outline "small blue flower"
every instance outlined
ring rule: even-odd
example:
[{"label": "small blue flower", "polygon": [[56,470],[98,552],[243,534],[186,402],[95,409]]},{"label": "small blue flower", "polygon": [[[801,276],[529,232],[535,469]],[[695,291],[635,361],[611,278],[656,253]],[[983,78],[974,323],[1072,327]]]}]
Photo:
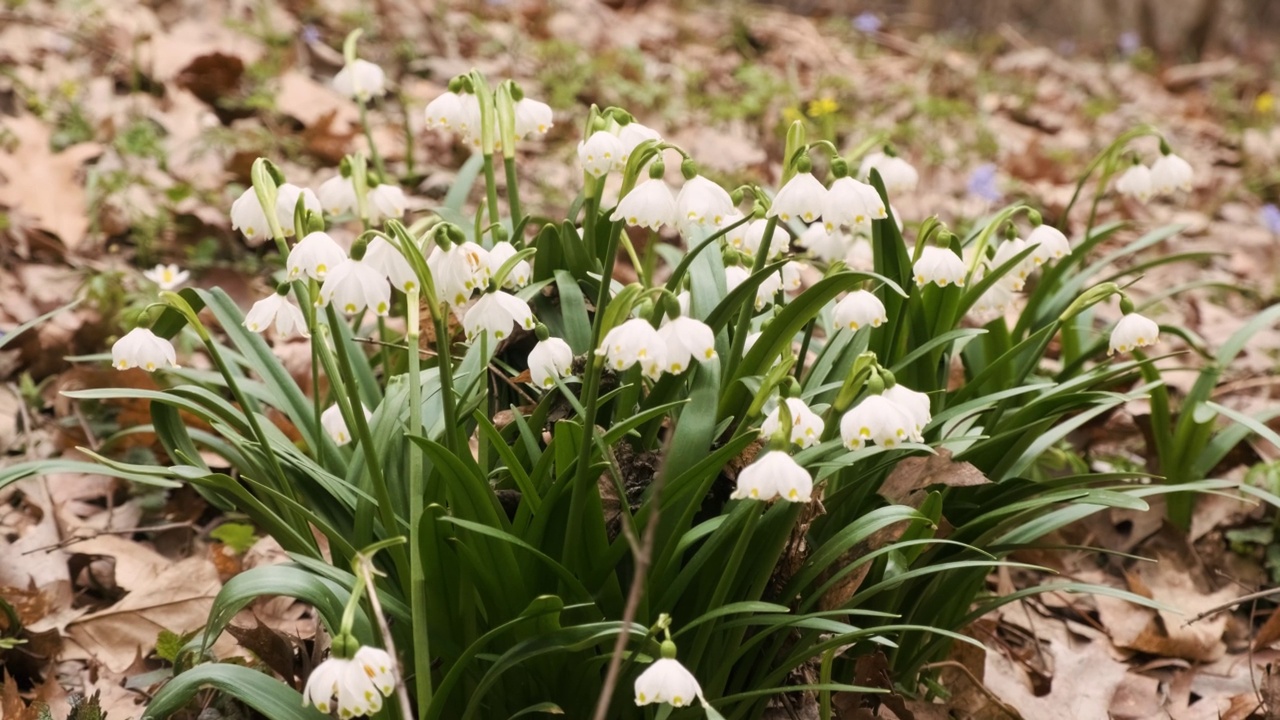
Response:
[{"label": "small blue flower", "polygon": [[308,24],[303,26],[301,33],[301,38],[304,43],[308,45],[313,45],[320,41],[320,30],[314,25]]},{"label": "small blue flower", "polygon": [[975,168],[969,176],[967,187],[969,193],[988,202],[998,202],[1002,197],[998,184],[998,172],[995,163],[986,163]]},{"label": "small blue flower", "polygon": [[1280,208],[1275,204],[1266,204],[1261,210],[1259,215],[1262,224],[1273,235],[1280,236]]},{"label": "small blue flower", "polygon": [[853,19],[852,23],[855,29],[866,34],[873,34],[879,31],[883,25],[883,21],[874,13],[868,11],[860,14]]},{"label": "small blue flower", "polygon": [[1141,40],[1139,34],[1134,31],[1130,30],[1124,32],[1119,36],[1117,44],[1120,52],[1123,57],[1130,57],[1141,49]]}]

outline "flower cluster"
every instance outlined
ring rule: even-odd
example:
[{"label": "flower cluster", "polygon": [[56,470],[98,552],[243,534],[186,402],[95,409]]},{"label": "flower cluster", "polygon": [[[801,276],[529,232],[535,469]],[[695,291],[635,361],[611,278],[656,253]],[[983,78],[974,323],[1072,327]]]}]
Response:
[{"label": "flower cluster", "polygon": [[1170,195],[1178,191],[1190,192],[1192,188],[1193,169],[1187,161],[1168,150],[1167,146],[1162,148],[1162,154],[1149,168],[1141,163],[1135,158],[1132,165],[1116,180],[1116,190],[1121,194],[1146,202],[1156,196]]},{"label": "flower cluster", "polygon": [[303,690],[303,706],[313,706],[323,714],[335,710],[340,718],[345,719],[374,714],[382,708],[384,696],[390,696],[396,685],[393,660],[385,650],[366,646],[359,648],[351,658],[332,657],[314,667]]}]

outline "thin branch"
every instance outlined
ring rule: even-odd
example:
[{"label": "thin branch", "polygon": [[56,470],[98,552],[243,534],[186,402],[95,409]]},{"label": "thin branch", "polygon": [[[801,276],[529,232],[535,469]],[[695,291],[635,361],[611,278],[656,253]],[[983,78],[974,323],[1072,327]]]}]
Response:
[{"label": "thin branch", "polygon": [[77,536],[65,539],[55,544],[24,551],[22,555],[28,555],[39,552],[46,552],[65,548],[77,543],[93,539],[102,535],[127,535],[137,533],[159,531],[194,527],[194,523],[190,521],[182,521],[151,526],[112,530],[89,529],[92,534],[83,536]]},{"label": "thin branch", "polygon": [[925,665],[920,669],[927,670],[944,667],[950,667],[960,670],[969,678],[976,688],[1004,713],[1013,718],[1020,718],[1021,714],[1003,701],[979,679],[973,673],[968,667],[956,660],[946,660]]},{"label": "thin branch", "polygon": [[1188,626],[1224,610],[1228,610],[1240,604],[1254,600],[1280,595],[1280,587],[1277,587],[1248,594],[1222,604],[1213,607],[1195,616],[1186,622],[1183,626]]}]

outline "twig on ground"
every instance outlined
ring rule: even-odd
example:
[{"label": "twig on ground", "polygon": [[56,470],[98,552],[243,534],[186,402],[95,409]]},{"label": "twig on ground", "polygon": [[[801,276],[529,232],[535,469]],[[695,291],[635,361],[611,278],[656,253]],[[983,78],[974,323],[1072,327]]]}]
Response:
[{"label": "twig on ground", "polygon": [[973,682],[976,688],[1003,712],[1012,718],[1020,718],[1021,714],[1003,701],[997,696],[961,662],[954,660],[945,660],[924,665],[920,670],[929,670],[944,667],[952,667],[960,670]]},{"label": "twig on ground", "polygon": [[1249,601],[1280,595],[1280,587],[1277,587],[1248,594],[1237,598],[1228,602],[1213,607],[1195,616],[1187,621],[1184,626],[1190,625],[1218,613]]},{"label": "twig on ground", "polygon": [[143,532],[148,532],[195,527],[191,521],[182,521],[151,526],[112,530],[87,529],[93,534],[68,538],[54,544],[24,551],[22,555],[28,555],[39,552],[47,552],[52,550],[63,549],[77,543],[93,539],[102,535],[126,535]]}]

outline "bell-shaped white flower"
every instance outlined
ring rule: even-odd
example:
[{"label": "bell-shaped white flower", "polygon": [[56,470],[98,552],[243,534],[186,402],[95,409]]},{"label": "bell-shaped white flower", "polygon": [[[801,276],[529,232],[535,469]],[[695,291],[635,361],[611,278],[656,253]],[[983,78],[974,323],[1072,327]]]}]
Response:
[{"label": "bell-shaped white flower", "polygon": [[385,183],[381,183],[370,188],[367,195],[367,208],[370,223],[377,224],[388,218],[402,218],[407,207],[407,199],[401,187]]},{"label": "bell-shaped white flower", "polygon": [[474,341],[483,333],[487,333],[495,340],[502,340],[510,334],[513,324],[527,330],[533,330],[535,323],[531,309],[525,301],[513,295],[500,291],[484,294],[467,310],[462,319],[462,325],[469,341]]},{"label": "bell-shaped white flower", "polygon": [[249,187],[231,204],[230,215],[232,229],[239,229],[249,240],[260,241],[270,235],[270,228],[267,217],[253,188]]},{"label": "bell-shaped white flower", "polygon": [[886,205],[874,187],[850,177],[843,177],[835,180],[824,198],[822,208],[822,225],[829,234],[842,227],[865,230],[870,228],[871,221],[875,219],[883,219],[887,217]]},{"label": "bell-shaped white flower", "polygon": [[376,236],[368,243],[363,261],[387,278],[395,289],[408,293],[418,287],[419,280],[411,265],[398,248],[383,238]]},{"label": "bell-shaped white flower", "polygon": [[487,276],[487,271],[481,274],[481,265],[486,257],[465,245],[451,245],[447,250],[437,245],[427,259],[427,264],[431,272],[436,291],[439,295],[439,299],[456,306],[464,304],[473,292],[482,282],[481,278]]},{"label": "bell-shaped white flower", "polygon": [[845,264],[851,269],[855,270],[870,271],[874,270],[874,252],[868,239],[864,238],[855,238],[844,257]]},{"label": "bell-shaped white flower", "polygon": [[1003,280],[992,285],[976,300],[967,313],[970,318],[981,324],[986,324],[1002,317],[1006,314],[1012,305],[1014,294],[1008,282]]},{"label": "bell-shaped white flower", "polygon": [[346,252],[326,233],[318,231],[307,234],[296,246],[291,249],[286,261],[288,276],[291,280],[298,279],[304,274],[312,279],[320,281],[324,280],[330,271],[348,258]]},{"label": "bell-shaped white flower", "polygon": [[736,213],[730,194],[717,184],[699,175],[686,181],[677,195],[676,202],[677,215],[682,226],[722,227],[729,216]]},{"label": "bell-shaped white flower", "polygon": [[304,208],[318,213],[322,212],[322,206],[316,193],[308,188],[302,188],[292,184],[286,183],[279,186],[277,190],[276,212],[277,218],[283,233],[287,237],[292,237],[295,233],[294,213],[298,200],[302,198]]},{"label": "bell-shaped white flower", "polygon": [[930,400],[927,394],[909,389],[899,383],[884,389],[883,397],[898,406],[912,421],[912,431],[910,435],[911,440],[917,442],[923,442],[923,429],[932,420]]},{"label": "bell-shaped white flower", "polygon": [[714,335],[709,326],[698,320],[681,315],[662,326],[657,332],[666,343],[666,362],[665,371],[672,374],[679,374],[690,368],[691,360],[695,359],[699,362],[707,362],[716,356]]},{"label": "bell-shaped white flower", "polygon": [[601,130],[594,133],[584,141],[580,142],[578,146],[578,154],[580,163],[585,172],[595,177],[602,177],[611,171],[623,167],[625,151],[618,137],[606,131]]},{"label": "bell-shaped white flower", "polygon": [[866,442],[874,442],[883,447],[892,448],[910,440],[914,436],[916,419],[908,414],[904,408],[882,395],[870,395],[843,415],[840,426],[842,439],[846,447],[851,450],[863,447]]},{"label": "bell-shaped white flower", "polygon": [[625,370],[636,364],[640,365],[644,374],[655,381],[667,367],[667,341],[646,320],[637,318],[628,320],[609,331],[602,341],[601,347],[596,350],[596,355],[605,357],[607,364],[615,371]]},{"label": "bell-shaped white flower", "polygon": [[1177,190],[1181,190],[1189,192],[1192,188],[1193,170],[1188,162],[1175,154],[1170,153],[1163,155],[1154,162],[1150,169],[1150,176],[1152,187],[1155,193],[1163,195],[1171,194]]},{"label": "bell-shaped white flower", "polygon": [[675,658],[662,658],[653,662],[635,681],[635,703],[639,706],[656,703],[666,703],[676,707],[686,707],[702,700],[702,691],[695,677],[681,664]]},{"label": "bell-shaped white flower", "polygon": [[[752,223],[736,224],[745,219],[743,215],[735,210],[723,218],[720,227],[733,227],[721,237],[722,242],[735,249],[745,251],[747,229]],[[688,224],[681,222],[682,231]]]},{"label": "bell-shaped white flower", "polygon": [[144,277],[156,284],[162,290],[172,290],[180,286],[189,279],[190,273],[174,264],[158,264],[151,270],[143,272]]},{"label": "bell-shaped white flower", "polygon": [[873,153],[865,157],[860,166],[858,176],[869,180],[871,169],[876,169],[879,173],[887,192],[892,195],[914,191],[917,186],[919,178],[917,170],[907,161],[899,157],[887,155],[883,153]]},{"label": "bell-shaped white flower", "polygon": [[169,341],[156,335],[149,329],[135,328],[117,340],[112,346],[112,362],[114,367],[120,371],[138,367],[150,373],[165,367],[177,367],[175,350]]},{"label": "bell-shaped white flower", "polygon": [[[784,406],[791,414],[791,441],[802,448],[811,447],[820,441],[825,426],[822,417],[811,410],[805,402],[798,398],[787,398]],[[780,415],[783,405],[781,404],[767,415],[761,426],[761,436],[766,440],[779,431],[782,425]]]},{"label": "bell-shaped white flower", "polygon": [[833,314],[833,319],[837,328],[856,331],[864,327],[879,327],[888,320],[885,307],[879,298],[874,294],[866,290],[852,291],[836,304]]},{"label": "bell-shaped white flower", "polygon": [[1027,244],[1036,246],[1030,257],[1035,266],[1040,266],[1065,257],[1071,253],[1069,239],[1058,229],[1045,224],[1041,224],[1033,229],[1026,239]]},{"label": "bell-shaped white flower", "polygon": [[[339,446],[349,443],[353,438],[341,411],[340,406],[335,404],[324,411],[321,415],[321,422],[322,428],[331,439]],[[372,415],[370,411],[362,406],[362,410],[367,421]]]},{"label": "bell-shaped white flower", "polygon": [[966,268],[961,258],[948,249],[930,245],[923,247],[920,257],[913,266],[913,273],[917,286],[922,287],[930,282],[935,283],[940,287],[946,287],[951,284],[962,288],[965,283]]},{"label": "bell-shaped white flower", "polygon": [[803,286],[803,271],[807,266],[803,263],[795,261],[789,261],[782,266],[779,272],[781,280],[781,286],[787,293],[795,293],[800,291]]},{"label": "bell-shaped white flower", "polygon": [[1116,189],[1120,194],[1132,197],[1142,202],[1147,202],[1153,196],[1154,188],[1150,171],[1146,166],[1139,164],[1133,164],[1124,172],[1116,182]]},{"label": "bell-shaped white flower", "polygon": [[379,648],[368,646],[361,646],[353,656],[352,660],[384,696],[390,696],[396,686],[395,662],[387,652]]},{"label": "bell-shaped white flower", "polygon": [[243,325],[252,332],[259,333],[264,332],[269,325],[275,324],[276,332],[279,337],[287,337],[296,333],[304,337],[309,337],[306,325],[306,320],[300,308],[278,293],[274,293],[265,298],[256,302],[245,316]]},{"label": "bell-shaped white flower", "polygon": [[828,190],[809,172],[800,172],[795,175],[778,191],[767,213],[767,217],[779,217],[784,223],[795,217],[807,223],[815,221],[822,215],[824,202]]},{"label": "bell-shaped white flower", "polygon": [[368,262],[349,258],[339,263],[327,274],[319,291],[318,305],[323,306],[331,304],[347,315],[352,315],[367,308],[380,317],[386,317],[390,311],[391,289],[387,277]]},{"label": "bell-shaped white flower", "polygon": [[488,283],[491,278],[489,261],[488,259],[489,251],[473,241],[466,241],[461,246],[462,251],[467,254],[468,261],[475,269],[477,288],[481,287]]},{"label": "bell-shaped white flower", "polygon": [[[769,224],[768,220],[758,219],[748,223],[744,236],[742,250],[753,255],[759,252],[762,246],[766,244],[764,234]],[[767,260],[773,260],[779,258],[790,250],[790,237],[784,229],[775,223],[772,235],[767,244]]]},{"label": "bell-shaped white flower", "polygon": [[427,129],[438,129],[459,132],[459,127],[464,124],[464,107],[461,95],[452,91],[446,91],[428,103],[424,111]]},{"label": "bell-shaped white flower", "polygon": [[[992,269],[999,268],[1027,249],[1027,242],[1017,237],[1003,240],[997,247],[990,265]],[[1017,291],[1022,290],[1029,275],[1035,268],[1030,255],[1020,261],[1001,278],[1008,282],[1012,290]]]},{"label": "bell-shaped white flower", "polygon": [[658,131],[636,122],[631,122],[619,129],[617,135],[623,149],[624,165],[631,152],[641,143],[649,140],[662,141],[662,136]]},{"label": "bell-shaped white flower", "polygon": [[1136,349],[1153,345],[1159,340],[1159,327],[1157,323],[1150,319],[1135,312],[1131,312],[1124,315],[1114,328],[1110,336],[1108,356],[1117,352],[1126,353]]},{"label": "bell-shaped white flower", "polygon": [[316,194],[321,206],[325,212],[331,215],[338,215],[348,213],[354,213],[357,207],[357,199],[354,186],[350,178],[339,174],[322,183],[317,190]]},{"label": "bell-shaped white flower", "polygon": [[528,356],[528,365],[532,384],[542,388],[554,387],[556,378],[566,376],[571,370],[574,359],[572,350],[566,341],[560,338],[551,337],[540,342],[531,350]]},{"label": "bell-shaped white flower", "polygon": [[389,696],[395,685],[388,656],[384,663],[381,656],[386,656],[385,652],[371,648],[361,648],[352,659],[331,658],[323,662],[313,670],[303,691],[303,706],[314,706],[323,714],[335,709],[339,717],[345,719],[374,714],[382,708],[384,696]]},{"label": "bell-shaped white flower", "polygon": [[[757,311],[773,303],[776,294],[782,287],[782,279],[779,273],[775,272],[767,277],[757,288],[754,306]],[[725,268],[726,284],[727,290],[731,291],[740,285],[750,276],[750,271],[740,266],[730,266]]]},{"label": "bell-shaped white flower", "polygon": [[461,112],[454,131],[468,144],[478,148],[481,139],[482,125],[482,112],[478,96],[470,93],[465,93],[460,96]]},{"label": "bell-shaped white flower", "polygon": [[333,77],[333,86],[335,91],[344,96],[364,102],[372,98],[384,94],[386,87],[386,77],[384,72],[377,64],[361,59],[356,59],[351,63],[346,65]]},{"label": "bell-shaped white flower", "polygon": [[675,225],[677,218],[675,197],[664,181],[651,178],[637,185],[626,195],[621,200],[610,218],[614,221],[624,220],[628,225],[645,227],[655,231],[659,230],[665,225]]},{"label": "bell-shaped white flower", "polygon": [[839,229],[827,230],[822,223],[814,223],[806,228],[798,239],[799,243],[816,259],[827,262],[843,259],[849,251],[853,241],[852,237]]},{"label": "bell-shaped white flower", "polygon": [[514,108],[514,130],[517,137],[524,138],[534,135],[545,135],[554,126],[552,109],[545,103],[525,97],[515,103]]},{"label": "bell-shaped white flower", "polygon": [[[503,265],[518,252],[510,242],[502,241],[490,248],[485,256],[485,261],[490,278],[496,276]],[[528,261],[520,260],[513,267],[507,275],[503,283],[504,288],[511,290],[526,286],[530,281],[532,270]]]},{"label": "bell-shaped white flower", "polygon": [[813,481],[808,472],[802,467],[785,451],[773,450],[764,453],[749,466],[743,469],[739,475],[736,489],[730,494],[730,499],[754,499],[766,501],[779,497],[792,502],[809,502],[812,498]]}]

